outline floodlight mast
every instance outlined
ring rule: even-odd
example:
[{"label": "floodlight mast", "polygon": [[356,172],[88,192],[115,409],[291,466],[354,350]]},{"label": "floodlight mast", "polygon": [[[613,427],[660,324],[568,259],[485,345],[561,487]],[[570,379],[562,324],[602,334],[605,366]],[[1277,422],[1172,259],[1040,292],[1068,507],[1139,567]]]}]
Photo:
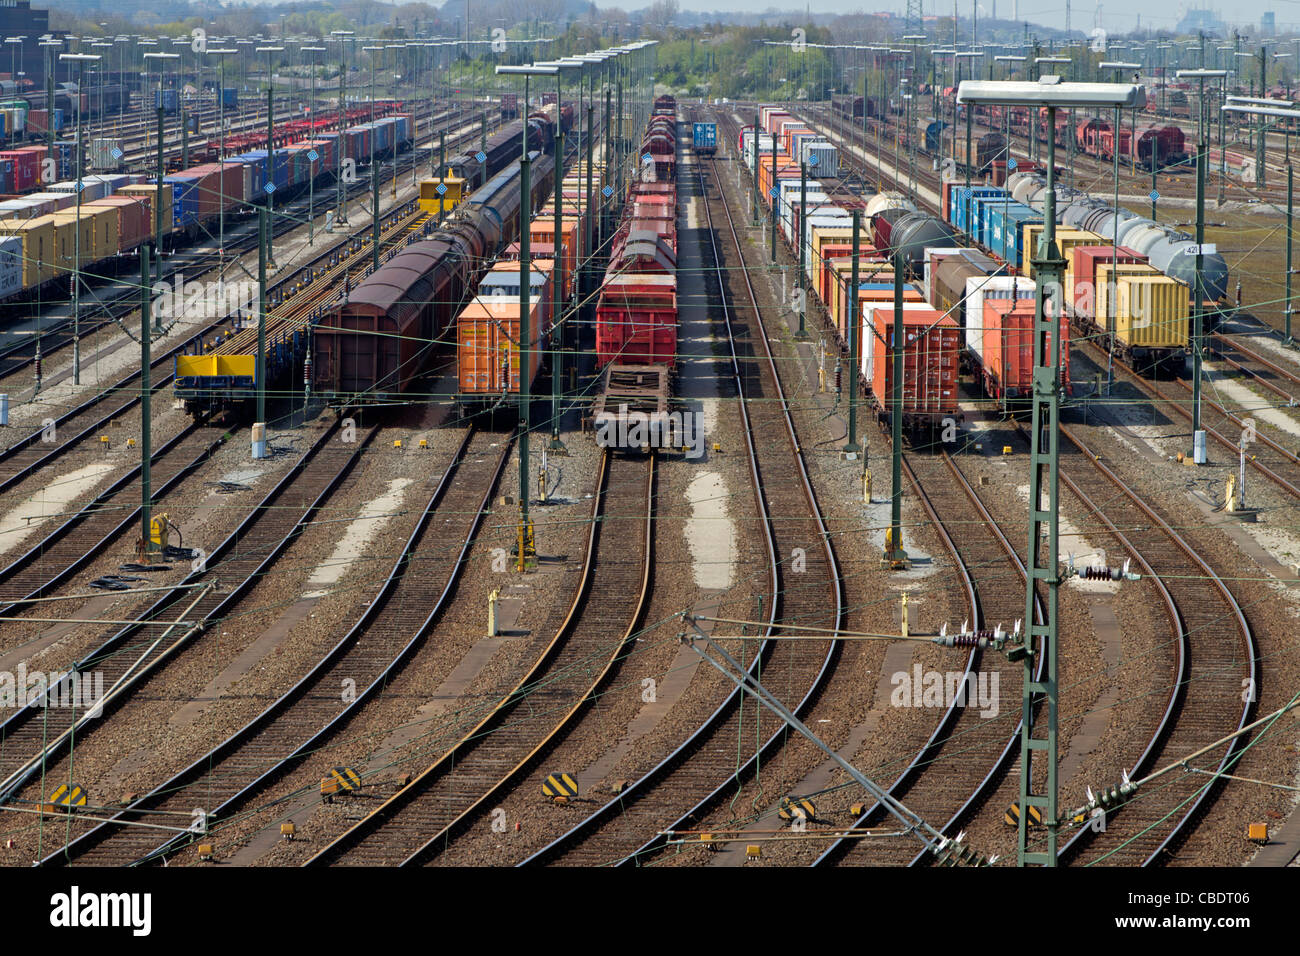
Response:
[{"label": "floodlight mast", "polygon": [[[80,344],[79,326],[81,271],[81,251],[80,247],[81,227],[81,199],[83,172],[81,95],[84,88],[84,71],[86,62],[100,62],[100,55],[62,53],[58,55],[60,61],[78,64],[79,73],[77,94],[75,175],[76,215],[77,223],[74,235],[74,266],[72,280],[73,342],[73,384],[79,386],[81,382]],[[47,101],[47,123],[52,130],[53,101]]]},{"label": "floodlight mast", "polygon": [[[520,508],[517,532],[517,570],[523,572],[529,569],[529,551],[535,553],[533,532],[529,515],[530,492],[529,481],[529,432],[531,425],[531,384],[528,373],[531,351],[530,307],[531,261],[530,238],[531,206],[531,159],[528,147],[529,80],[533,76],[558,76],[559,68],[555,66],[510,66],[500,65],[495,68],[496,75],[518,75],[524,78],[523,128],[521,137],[520,186],[520,331],[517,351],[519,371],[518,424],[520,456],[519,485]],[[505,388],[509,390],[510,368],[507,362]]]},{"label": "floodlight mast", "polygon": [[[1021,751],[1021,770],[1019,790],[1018,865],[1056,866],[1059,827],[1058,778],[1059,643],[1057,631],[1059,595],[1059,406],[1063,260],[1056,245],[1055,154],[1054,127],[1057,108],[1141,107],[1146,102],[1142,88],[1132,84],[1064,83],[1056,76],[1043,76],[1038,82],[968,81],[960,85],[956,100],[970,108],[979,105],[1046,107],[1048,114],[1047,188],[1044,203],[1044,228],[1033,263],[1035,271],[1034,371],[1026,599],[1023,636],[1006,646],[1009,659],[1023,661]],[[1027,826],[1031,806],[1041,809],[1047,832],[1047,852],[1028,849]],[[1033,756],[1040,751],[1046,760],[1046,793],[1033,792]],[[1047,736],[1035,736],[1034,695],[1042,695],[1047,705]],[[1040,581],[1047,585],[1046,620],[1035,620],[1037,588]],[[1040,543],[1045,531],[1048,541],[1046,562],[1040,561]],[[1037,657],[1045,655],[1043,675],[1036,673]]]}]

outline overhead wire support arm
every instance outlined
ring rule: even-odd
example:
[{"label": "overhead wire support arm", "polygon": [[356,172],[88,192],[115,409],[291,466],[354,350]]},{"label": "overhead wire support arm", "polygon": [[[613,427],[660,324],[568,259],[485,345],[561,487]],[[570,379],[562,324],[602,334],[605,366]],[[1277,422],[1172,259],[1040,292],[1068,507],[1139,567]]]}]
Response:
[{"label": "overhead wire support arm", "polygon": [[[684,633],[679,638],[702,659],[815,745],[881,804],[904,827],[904,835],[911,835],[922,841],[930,852],[944,862],[964,862],[976,865],[991,865],[998,857],[985,858],[961,846],[964,833],[954,840],[945,836],[864,774],[821,740],[703,629],[692,615],[683,614],[682,619],[696,636]],[[723,662],[717,660],[698,646],[701,641],[714,651]]]}]

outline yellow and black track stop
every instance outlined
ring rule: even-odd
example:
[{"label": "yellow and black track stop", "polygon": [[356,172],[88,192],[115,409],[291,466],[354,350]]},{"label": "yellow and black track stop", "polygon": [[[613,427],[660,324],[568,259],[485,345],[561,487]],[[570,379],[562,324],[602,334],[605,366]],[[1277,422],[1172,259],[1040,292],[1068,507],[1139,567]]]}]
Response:
[{"label": "yellow and black track stop", "polygon": [[560,798],[569,799],[577,797],[579,790],[578,785],[572,777],[565,773],[548,774],[543,783],[542,791],[545,796],[554,799]]},{"label": "yellow and black track stop", "polygon": [[816,814],[815,807],[812,801],[806,798],[799,798],[787,797],[782,800],[778,810],[778,815],[782,820],[791,821],[798,819],[811,820],[815,819]]},{"label": "yellow and black track stop", "polygon": [[328,798],[341,793],[359,791],[362,785],[359,774],[350,767],[339,766],[332,768],[329,774],[321,779],[321,795]]}]

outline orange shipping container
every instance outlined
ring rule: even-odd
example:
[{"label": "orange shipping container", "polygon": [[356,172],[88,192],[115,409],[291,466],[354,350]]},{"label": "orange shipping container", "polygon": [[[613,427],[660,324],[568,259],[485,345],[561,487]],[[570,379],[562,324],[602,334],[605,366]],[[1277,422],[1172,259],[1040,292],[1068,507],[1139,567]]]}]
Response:
[{"label": "orange shipping container", "polygon": [[[933,424],[939,418],[959,415],[957,387],[960,359],[960,330],[955,320],[933,309],[922,308],[903,312],[905,339],[903,354],[902,412],[905,425]],[[890,413],[892,404],[893,364],[891,349],[883,345],[893,341],[895,315],[892,307],[872,309],[872,325],[876,334],[870,343],[871,388],[879,407]]]},{"label": "orange shipping container", "polygon": [[[520,313],[518,300],[475,299],[457,316],[457,357],[459,390],[462,394],[490,396],[508,392],[517,394],[520,386]],[[530,383],[535,380],[541,358],[538,333],[543,313],[543,304],[534,302],[530,306],[530,330],[527,366]],[[509,372],[508,385],[506,370],[508,366]]]}]

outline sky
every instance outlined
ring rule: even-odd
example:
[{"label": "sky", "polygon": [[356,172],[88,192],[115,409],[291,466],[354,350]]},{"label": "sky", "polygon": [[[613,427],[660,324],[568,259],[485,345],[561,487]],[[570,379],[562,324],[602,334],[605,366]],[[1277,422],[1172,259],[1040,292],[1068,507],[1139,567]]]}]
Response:
[{"label": "sky", "polygon": [[[1137,3],[1102,0],[1101,26],[1111,32],[1130,32],[1137,24],[1137,12],[1141,13],[1142,26],[1169,29],[1175,26],[1187,4],[1182,0],[1157,0],[1153,3]],[[1258,24],[1264,11],[1273,10],[1280,30],[1289,24],[1300,26],[1300,0],[1234,0],[1230,3],[1213,0],[1208,5],[1230,24]],[[780,9],[806,9],[810,3],[755,0],[678,0],[682,9],[703,12],[718,10],[754,12],[770,6]],[[811,7],[814,13],[846,13],[881,10],[903,11],[903,0],[812,0]],[[1066,0],[1018,0],[1020,18],[1043,24],[1064,25]],[[1094,25],[1098,0],[1071,0],[1071,26],[1077,30],[1090,30]],[[981,16],[991,15],[995,7],[999,19],[1012,19],[1014,0],[979,0]],[[925,15],[951,16],[952,0],[922,0]],[[597,0],[598,5],[620,5],[632,10],[649,4],[633,0],[623,3],[612,0]],[[960,17],[970,17],[971,0],[958,0]],[[1197,6],[1205,5],[1199,0],[1193,0]]]}]

